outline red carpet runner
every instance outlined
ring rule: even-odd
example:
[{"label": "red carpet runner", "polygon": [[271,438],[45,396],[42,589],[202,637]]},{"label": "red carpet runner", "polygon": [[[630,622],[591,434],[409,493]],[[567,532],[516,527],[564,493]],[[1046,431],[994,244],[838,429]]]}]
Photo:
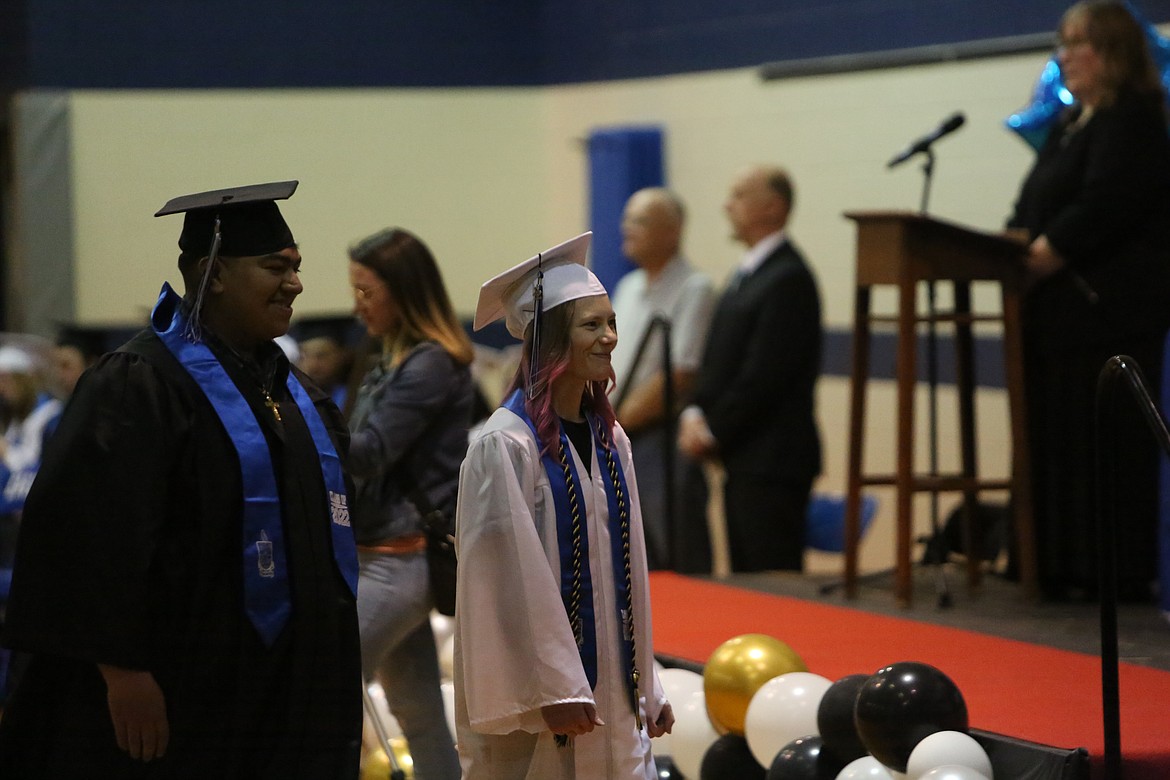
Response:
[{"label": "red carpet runner", "polygon": [[[897,661],[917,661],[931,664],[948,675],[965,695],[971,727],[1061,748],[1086,747],[1092,756],[1095,772],[1103,750],[1100,665],[1097,657],[900,618],[880,616],[848,608],[759,593],[657,571],[651,575],[654,640],[656,653],[702,663],[725,640],[744,633],[763,633],[784,641],[803,659],[811,671],[832,680],[854,673],[870,673]],[[1121,738],[1126,780],[1170,780],[1170,673],[1123,663],[1120,670]]]}]

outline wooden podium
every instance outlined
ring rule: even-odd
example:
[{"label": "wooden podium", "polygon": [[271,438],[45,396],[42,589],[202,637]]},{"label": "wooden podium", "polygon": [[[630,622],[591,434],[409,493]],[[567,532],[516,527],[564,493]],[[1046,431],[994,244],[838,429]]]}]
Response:
[{"label": "wooden podium", "polygon": [[[858,228],[845,535],[845,595],[856,597],[860,535],[860,502],[863,485],[882,485],[895,487],[897,531],[895,597],[903,607],[912,601],[911,558],[913,497],[915,493],[962,492],[969,510],[982,490],[1011,490],[1020,580],[1028,594],[1035,592],[1036,576],[1028,449],[1026,438],[1020,310],[1026,245],[1020,240],[968,228],[909,211],[846,212]],[[923,474],[914,472],[914,401],[918,323],[932,321],[954,324],[961,469],[958,474]],[[972,323],[978,321],[1002,321],[1006,381],[1009,400],[1012,464],[1008,480],[987,480],[978,478],[975,432],[974,393],[975,386]],[[896,471],[893,475],[862,474],[871,323],[883,321],[897,323],[896,385],[897,395]],[[947,282],[953,285],[954,311],[922,315],[917,310],[918,282]],[[1002,291],[1002,314],[977,316],[971,312],[970,283],[976,281],[998,281]],[[871,288],[877,285],[897,285],[898,305],[896,316],[871,316]],[[973,512],[968,511],[963,525],[965,550],[974,551]],[[968,583],[977,586],[980,576],[980,555],[968,554]]]}]

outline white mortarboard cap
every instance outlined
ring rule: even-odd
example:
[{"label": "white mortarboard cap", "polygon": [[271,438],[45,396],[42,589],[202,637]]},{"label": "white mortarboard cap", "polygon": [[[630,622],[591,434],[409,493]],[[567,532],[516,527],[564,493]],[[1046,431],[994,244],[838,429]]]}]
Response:
[{"label": "white mortarboard cap", "polygon": [[35,367],[33,359],[25,350],[9,344],[5,344],[0,347],[0,373],[9,373],[30,374],[34,372]]},{"label": "white mortarboard cap", "polygon": [[508,332],[522,340],[525,329],[534,317],[533,293],[539,265],[544,274],[542,310],[546,311],[558,305],[577,299],[608,293],[599,280],[585,265],[592,232],[586,232],[534,256],[484,283],[481,288],[473,326],[476,331],[504,316]]}]

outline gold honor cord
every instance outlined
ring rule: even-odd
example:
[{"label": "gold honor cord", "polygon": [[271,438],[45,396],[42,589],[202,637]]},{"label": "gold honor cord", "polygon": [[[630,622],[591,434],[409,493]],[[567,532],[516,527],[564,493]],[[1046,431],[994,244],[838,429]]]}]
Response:
[{"label": "gold honor cord", "polygon": [[[618,478],[617,469],[612,451],[604,436],[599,422],[598,435],[605,449],[609,475],[617,500],[623,552],[623,565],[626,590],[626,602],[622,630],[628,636],[631,656],[630,699],[637,727],[640,732],[643,726],[638,700],[638,685],[640,678],[636,658],[636,644],[630,552],[630,524],[627,503]],[[559,444],[559,457],[565,479],[571,512],[571,533],[573,577],[568,608],[568,616],[578,647],[582,645],[584,639],[582,622],[580,616],[581,586],[581,520],[576,491],[563,440]],[[554,738],[557,745],[563,747],[568,744],[568,735],[556,734]]]},{"label": "gold honor cord", "polygon": [[[580,615],[582,573],[581,569],[582,557],[581,534],[582,526],[576,488],[568,461],[563,439],[559,443],[559,458],[565,480],[571,513],[571,553],[572,579],[569,602],[567,609],[569,622],[579,649],[583,646],[584,640],[583,624]],[[569,735],[557,734],[553,736],[558,747],[565,747],[568,743]]]},{"label": "gold honor cord", "polygon": [[[613,452],[603,436],[601,440],[605,447],[608,469],[617,499],[618,506],[623,554],[623,563],[626,592],[626,602],[625,619],[623,629],[628,635],[631,656],[630,691],[631,704],[637,727],[641,732],[642,722],[638,699],[638,686],[640,678],[636,657],[637,646],[636,642],[631,565],[630,524],[626,499],[619,480]],[[601,434],[601,423],[599,422],[599,437]]]},{"label": "gold honor cord", "polygon": [[568,613],[570,625],[579,649],[584,643],[584,634],[582,621],[580,615],[582,575],[582,550],[581,539],[582,527],[578,497],[563,441],[559,445],[559,457],[566,483],[568,497],[571,513],[571,552],[572,580]]}]

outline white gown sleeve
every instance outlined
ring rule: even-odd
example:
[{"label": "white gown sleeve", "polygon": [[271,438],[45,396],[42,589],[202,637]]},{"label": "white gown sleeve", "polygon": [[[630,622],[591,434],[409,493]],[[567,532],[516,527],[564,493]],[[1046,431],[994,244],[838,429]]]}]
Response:
[{"label": "white gown sleeve", "polygon": [[593,700],[560,595],[554,516],[548,484],[533,441],[490,425],[471,446],[461,470],[457,516],[457,549],[459,568],[456,615],[456,682],[470,729],[481,734],[504,734],[519,730],[537,733],[546,729],[540,710],[543,706],[561,702]]}]

